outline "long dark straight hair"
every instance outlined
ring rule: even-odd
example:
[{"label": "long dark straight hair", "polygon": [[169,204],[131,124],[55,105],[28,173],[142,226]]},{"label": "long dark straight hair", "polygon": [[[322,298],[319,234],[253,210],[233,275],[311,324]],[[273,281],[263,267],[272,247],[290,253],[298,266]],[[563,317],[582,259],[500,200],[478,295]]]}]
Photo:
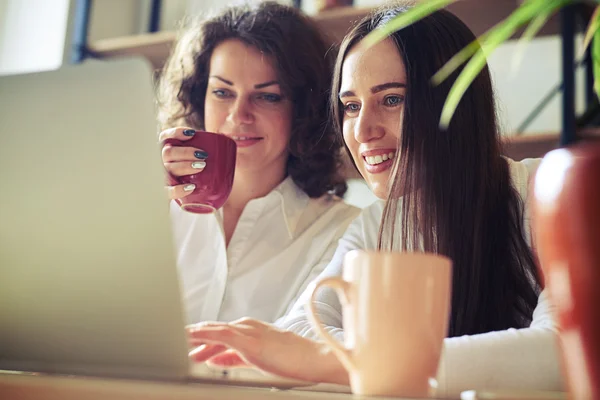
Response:
[{"label": "long dark straight hair", "polygon": [[[424,251],[448,256],[453,262],[452,304],[449,328],[449,337],[529,326],[539,290],[539,279],[533,255],[525,237],[522,200],[512,185],[507,161],[502,157],[490,74],[487,67],[475,80],[464,96],[447,130],[439,129],[441,110],[455,76],[436,88],[431,85],[431,77],[456,53],[476,38],[469,28],[450,12],[441,10],[390,36],[404,61],[408,80],[399,150],[392,172],[387,202],[380,227],[379,250]],[[342,131],[343,111],[338,96],[341,83],[342,64],[348,51],[370,32],[404,11],[406,7],[398,6],[380,10],[362,21],[346,36],[341,45],[336,64],[331,98],[335,124],[338,132]]]}]

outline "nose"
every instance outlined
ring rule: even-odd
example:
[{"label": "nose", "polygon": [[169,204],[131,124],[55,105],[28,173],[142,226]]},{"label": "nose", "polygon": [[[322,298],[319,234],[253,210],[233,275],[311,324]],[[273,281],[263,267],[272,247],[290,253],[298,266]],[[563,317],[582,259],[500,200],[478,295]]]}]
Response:
[{"label": "nose", "polygon": [[354,127],[354,136],[356,141],[360,143],[366,143],[370,141],[382,138],[385,134],[385,130],[381,124],[380,120],[374,112],[370,111],[367,107],[363,107],[361,110]]},{"label": "nose", "polygon": [[240,96],[236,100],[232,105],[229,112],[228,119],[235,125],[239,125],[250,124],[254,121],[254,117],[252,113],[252,105],[250,101]]}]

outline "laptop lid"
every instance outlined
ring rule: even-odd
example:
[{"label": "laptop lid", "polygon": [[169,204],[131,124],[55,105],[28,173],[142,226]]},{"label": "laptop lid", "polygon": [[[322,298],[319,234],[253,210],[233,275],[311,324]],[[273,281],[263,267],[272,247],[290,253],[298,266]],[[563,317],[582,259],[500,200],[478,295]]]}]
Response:
[{"label": "laptop lid", "polygon": [[140,58],[114,61],[91,61],[50,72],[0,77],[0,369],[148,378],[184,379],[189,369],[182,308],[173,249],[167,199],[163,187],[163,171],[159,153],[150,66]]}]

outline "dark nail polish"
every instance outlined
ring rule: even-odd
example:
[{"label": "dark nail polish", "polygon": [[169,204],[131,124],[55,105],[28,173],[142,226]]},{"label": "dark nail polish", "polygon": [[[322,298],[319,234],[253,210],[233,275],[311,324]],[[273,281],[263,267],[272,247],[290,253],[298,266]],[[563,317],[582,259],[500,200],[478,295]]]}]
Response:
[{"label": "dark nail polish", "polygon": [[183,131],[183,134],[186,136],[194,136],[196,131],[192,129],[187,129]]},{"label": "dark nail polish", "polygon": [[203,160],[208,158],[208,153],[202,150],[198,150],[194,152],[194,156],[198,159]]}]

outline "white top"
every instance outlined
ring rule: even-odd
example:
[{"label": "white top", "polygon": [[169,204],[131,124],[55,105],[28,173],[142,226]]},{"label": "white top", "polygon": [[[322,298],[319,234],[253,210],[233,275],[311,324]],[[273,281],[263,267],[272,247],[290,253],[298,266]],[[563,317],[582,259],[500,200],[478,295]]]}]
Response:
[{"label": "white top", "polygon": [[325,195],[317,199],[311,199],[288,177],[265,197],[251,200],[244,209],[228,246],[226,246],[222,220],[222,210],[212,214],[194,214],[183,211],[176,202],[171,202],[171,214],[178,266],[188,324],[204,321],[230,321],[247,316],[270,322],[284,315],[310,283],[325,267],[332,257],[339,239],[349,224],[359,213],[359,209],[348,205],[336,196]]},{"label": "white top", "polygon": [[[557,327],[551,315],[554,309],[543,291],[539,297],[530,327],[461,337],[446,338],[438,372],[438,396],[458,396],[462,390],[476,389],[480,390],[517,389],[562,390],[562,382],[557,345]],[[333,259],[318,279],[328,276],[342,276],[343,255],[354,249],[376,250],[379,226],[385,202],[379,201],[364,209],[360,216],[351,224],[341,240]],[[318,317],[334,337],[343,342],[342,309],[335,290],[322,287],[317,295],[317,309]],[[317,338],[308,319],[305,308],[310,294],[305,292],[288,315],[277,323],[279,327],[293,331],[303,336]],[[514,186],[527,205],[529,183],[541,160],[528,159],[521,162],[508,161]],[[524,211],[525,227],[529,239],[529,206]]]}]

